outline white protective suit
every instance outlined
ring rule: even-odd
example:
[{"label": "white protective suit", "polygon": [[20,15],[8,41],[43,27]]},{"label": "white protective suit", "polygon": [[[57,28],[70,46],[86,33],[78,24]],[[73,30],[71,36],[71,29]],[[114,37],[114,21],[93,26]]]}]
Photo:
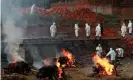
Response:
[{"label": "white protective suit", "polygon": [[118,53],[118,57],[123,57],[124,51],[124,49],[120,48],[116,48],[116,50]]},{"label": "white protective suit", "polygon": [[87,37],[90,36],[90,27],[86,22],[85,26],[86,25],[85,29],[86,31],[86,35]]},{"label": "white protective suit", "polygon": [[75,24],[75,36],[78,37],[79,36],[78,33],[79,29],[78,24]]},{"label": "white protective suit", "polygon": [[30,14],[33,14],[35,11],[35,6],[36,8],[35,4],[31,6]]},{"label": "white protective suit", "polygon": [[51,37],[55,37],[56,33],[56,26],[54,22],[53,25],[51,25],[50,29]]},{"label": "white protective suit", "polygon": [[129,30],[129,34],[133,33],[132,32],[132,23],[130,19],[128,25]]},{"label": "white protective suit", "polygon": [[121,28],[121,33],[122,37],[126,37],[125,36],[127,29],[125,24],[124,22]]},{"label": "white protective suit", "polygon": [[107,54],[106,57],[110,55],[111,57],[111,59],[109,60],[114,61],[116,58],[116,53],[115,52],[111,47],[110,50]]},{"label": "white protective suit", "polygon": [[96,47],[96,52],[97,50],[96,54],[100,57],[101,57],[103,50],[102,52],[102,48],[100,44]]},{"label": "white protective suit", "polygon": [[95,30],[96,32],[96,37],[101,37],[101,28],[99,23]]}]

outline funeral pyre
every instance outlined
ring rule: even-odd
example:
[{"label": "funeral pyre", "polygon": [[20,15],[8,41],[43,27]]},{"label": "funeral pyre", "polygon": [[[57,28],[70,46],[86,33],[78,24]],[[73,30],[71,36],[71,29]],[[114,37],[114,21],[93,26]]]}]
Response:
[{"label": "funeral pyre", "polygon": [[[73,55],[71,55],[73,54],[68,51],[64,49],[63,48],[61,52],[63,56],[66,60],[66,66],[71,67],[76,67],[75,63],[75,59]],[[60,59],[61,61],[61,58]]]},{"label": "funeral pyre", "polygon": [[61,78],[63,78],[64,74],[63,72],[64,72],[61,66],[60,65],[59,61],[58,63],[58,58],[54,58],[56,59],[53,59],[53,64],[52,64],[45,66],[41,67],[37,73],[37,75],[36,73],[37,78],[44,79],[48,78],[48,80],[50,79],[51,80],[57,80]]},{"label": "funeral pyre", "polygon": [[16,61],[16,57],[14,55],[13,59],[12,63],[11,63],[5,68],[3,68],[4,74],[5,76],[5,74],[9,75],[13,75],[14,73],[18,75],[28,75],[28,73],[35,73],[37,78],[42,79],[49,79],[47,80],[51,79],[54,80],[52,79],[57,80],[65,77],[63,76],[66,76],[64,70],[65,67],[76,67],[75,64],[74,58],[72,54],[68,51],[64,49],[61,51],[62,55],[62,56],[54,58],[47,58],[43,59],[44,65],[42,66],[38,69],[37,70],[34,66],[33,68],[33,65],[29,65],[29,64],[23,61]]},{"label": "funeral pyre", "polygon": [[[40,71],[38,71],[36,76],[38,77],[36,78],[42,78],[40,79],[46,78],[50,79],[54,80],[52,79],[56,80],[64,78],[66,76],[64,70],[65,67],[76,67],[75,64],[74,58],[70,52],[64,49],[63,48],[61,52],[62,54],[63,55],[57,58],[54,58],[53,61],[52,65],[47,66],[43,66],[43,67],[38,70]],[[48,63],[48,58],[47,61]]]},{"label": "funeral pyre", "polygon": [[14,56],[12,57],[13,59],[12,63],[8,64],[8,66],[4,68],[3,69],[5,74],[10,74],[15,73],[19,74],[26,75],[31,71],[31,66],[27,63],[23,61],[16,61],[17,56]]},{"label": "funeral pyre", "polygon": [[103,77],[101,76],[117,76],[118,75],[118,71],[116,70],[116,66],[110,62],[107,58],[102,58],[97,55],[94,55],[96,56],[92,56],[94,57],[92,58],[94,62],[95,66],[93,68],[93,73],[94,71],[93,76]]}]

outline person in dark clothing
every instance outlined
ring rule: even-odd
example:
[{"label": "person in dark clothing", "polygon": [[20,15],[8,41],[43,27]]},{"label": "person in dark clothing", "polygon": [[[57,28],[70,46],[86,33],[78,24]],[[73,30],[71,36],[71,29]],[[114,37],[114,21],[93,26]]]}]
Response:
[{"label": "person in dark clothing", "polygon": [[103,23],[101,23],[101,33],[103,36]]}]

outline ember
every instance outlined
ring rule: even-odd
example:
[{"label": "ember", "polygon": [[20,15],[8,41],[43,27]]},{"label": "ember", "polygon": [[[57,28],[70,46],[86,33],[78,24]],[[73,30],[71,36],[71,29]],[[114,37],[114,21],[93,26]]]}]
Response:
[{"label": "ember", "polygon": [[54,63],[56,64],[49,66],[43,66],[43,67],[38,70],[40,71],[38,71],[36,76],[38,77],[36,78],[42,78],[40,79],[45,78],[52,79],[53,80],[54,77],[54,80],[57,80],[63,78],[63,70],[59,62],[58,63],[58,58],[54,58]]},{"label": "ember", "polygon": [[26,63],[22,61],[20,62],[11,63],[7,66],[9,67],[4,68],[4,73],[9,74],[16,73],[21,74],[25,74],[26,75],[31,71],[31,67]]},{"label": "ember", "polygon": [[76,67],[75,64],[75,60],[72,54],[68,51],[64,49],[62,49],[62,52],[63,56],[68,58],[68,61],[67,66],[72,67]]},{"label": "ember", "polygon": [[114,65],[110,64],[107,58],[100,58],[100,57],[96,55],[93,57],[94,63],[95,61],[96,67],[97,67],[101,66],[103,69],[100,73],[100,75],[110,75],[108,76],[113,75]]},{"label": "ember", "polygon": [[58,73],[57,68],[56,66],[43,66],[45,67],[40,68],[36,75],[38,77],[36,78],[44,79],[42,78],[54,79],[52,78],[57,79],[58,74],[57,71]]}]

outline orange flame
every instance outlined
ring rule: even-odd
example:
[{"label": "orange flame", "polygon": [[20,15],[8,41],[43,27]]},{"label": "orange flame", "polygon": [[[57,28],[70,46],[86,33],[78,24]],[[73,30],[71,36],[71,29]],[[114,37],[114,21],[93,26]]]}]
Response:
[{"label": "orange flame", "polygon": [[74,58],[72,54],[73,53],[71,53],[68,51],[64,49],[62,49],[62,53],[64,57],[67,57],[69,61],[68,61],[67,65],[73,67],[77,67],[74,65],[75,61]]},{"label": "orange flame", "polygon": [[100,58],[99,56],[95,55],[93,58],[93,59],[96,64],[96,66],[98,66],[97,63],[98,64],[104,68],[104,72],[102,74],[112,75],[113,73],[114,65],[110,64],[107,58]]},{"label": "orange flame", "polygon": [[62,78],[61,74],[63,73],[62,68],[60,66],[60,62],[59,64],[58,60],[57,58],[56,65],[58,68],[58,74],[59,78]]}]

